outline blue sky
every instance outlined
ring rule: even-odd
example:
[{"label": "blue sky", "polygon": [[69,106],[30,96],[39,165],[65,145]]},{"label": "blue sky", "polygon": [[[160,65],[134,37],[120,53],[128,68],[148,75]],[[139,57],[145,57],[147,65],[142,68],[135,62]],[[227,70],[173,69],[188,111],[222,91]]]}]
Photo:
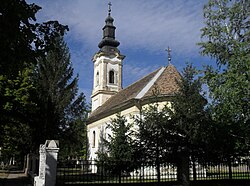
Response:
[{"label": "blue sky", "polygon": [[[172,50],[171,54],[172,58],[172,63],[180,72],[185,66],[186,62],[190,62],[200,69],[202,65],[215,64],[210,58],[201,56],[199,47],[195,44],[201,41],[200,36],[201,34],[200,29],[204,26],[203,11],[203,7],[209,0],[117,0],[113,0],[111,16],[115,19],[114,24],[116,27],[116,39],[121,43],[119,47],[122,54],[126,56],[123,65],[123,87],[125,87],[158,68],[167,65],[167,53],[165,50],[169,45]],[[107,16],[108,10],[108,0],[38,0],[28,0],[29,4],[33,2],[42,7],[37,16],[38,22],[53,20],[57,20],[61,23],[69,26],[70,29],[65,38],[71,53],[71,59],[75,73],[79,73],[79,91],[84,92],[89,103],[92,88],[93,68],[92,58],[95,52],[99,51],[98,44],[102,38],[102,29],[105,23],[104,21]]]}]

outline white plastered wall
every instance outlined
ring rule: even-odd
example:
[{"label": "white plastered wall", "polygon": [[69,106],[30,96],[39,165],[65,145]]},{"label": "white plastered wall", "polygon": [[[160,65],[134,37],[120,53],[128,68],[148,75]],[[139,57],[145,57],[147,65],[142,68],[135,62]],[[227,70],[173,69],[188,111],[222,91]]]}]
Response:
[{"label": "white plastered wall", "polygon": [[[97,158],[97,153],[99,146],[101,134],[102,131],[103,133],[103,135],[107,137],[109,133],[110,134],[112,135],[110,129],[107,129],[107,124],[110,123],[111,119],[114,119],[116,116],[116,114],[114,114],[107,117],[101,119],[92,123],[87,126],[88,130],[89,147],[90,157],[93,160]],[[136,106],[132,106],[134,107],[131,107],[122,111],[121,114],[123,117],[124,115],[128,123],[133,123],[134,121],[134,117],[140,117],[140,111]],[[164,102],[157,102],[159,110],[161,110],[166,104],[169,108],[171,105],[171,103],[169,102],[164,101]],[[96,141],[95,147],[93,144],[93,131],[95,131],[96,138],[95,143]],[[145,109],[149,107],[148,105],[144,105],[141,109]],[[133,126],[132,130],[138,130],[138,128],[137,126]]]}]

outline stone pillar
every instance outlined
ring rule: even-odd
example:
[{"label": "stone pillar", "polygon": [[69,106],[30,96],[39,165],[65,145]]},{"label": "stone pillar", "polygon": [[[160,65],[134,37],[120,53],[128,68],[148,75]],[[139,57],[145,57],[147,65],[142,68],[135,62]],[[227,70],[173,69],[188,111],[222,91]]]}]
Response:
[{"label": "stone pillar", "polygon": [[30,154],[27,154],[26,157],[26,164],[25,173],[27,176],[30,170]]},{"label": "stone pillar", "polygon": [[56,182],[57,164],[57,159],[59,150],[58,145],[58,140],[57,143],[53,140],[47,140],[45,144],[46,146],[46,167],[45,182],[45,186],[55,186]]},{"label": "stone pillar", "polygon": [[58,146],[58,141],[52,140],[46,140],[45,144],[41,144],[40,146],[40,150],[39,172],[39,176],[36,176],[34,180],[34,186],[55,186],[56,182],[57,161],[57,158],[59,150]]},{"label": "stone pillar", "polygon": [[32,174],[36,176],[36,167],[37,169],[36,164],[36,155],[34,154],[33,153],[31,157],[32,159],[31,158],[32,164],[32,170],[31,168]]}]

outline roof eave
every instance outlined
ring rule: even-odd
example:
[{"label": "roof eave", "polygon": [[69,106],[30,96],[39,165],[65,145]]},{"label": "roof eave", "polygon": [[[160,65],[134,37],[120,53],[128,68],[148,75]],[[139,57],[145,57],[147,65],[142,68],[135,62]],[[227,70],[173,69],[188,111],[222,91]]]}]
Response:
[{"label": "roof eave", "polygon": [[171,101],[171,100],[174,95],[174,94],[165,95],[151,96],[144,97],[140,99],[133,98],[127,101],[122,103],[122,104],[116,106],[111,109],[94,116],[87,119],[87,125],[88,125],[94,122],[109,116],[120,112],[123,110],[124,110],[133,106],[135,106],[139,109],[141,109],[142,106],[150,103],[166,101]]}]

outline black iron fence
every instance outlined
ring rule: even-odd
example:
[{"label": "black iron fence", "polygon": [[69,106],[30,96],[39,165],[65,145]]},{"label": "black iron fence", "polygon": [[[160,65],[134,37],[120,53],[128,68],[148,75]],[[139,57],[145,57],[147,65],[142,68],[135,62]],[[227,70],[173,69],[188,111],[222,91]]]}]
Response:
[{"label": "black iron fence", "polygon": [[[177,181],[177,168],[174,164],[168,163],[163,163],[159,165],[157,170],[157,166],[151,163],[145,163],[131,162],[127,161],[105,162],[99,161],[89,160],[87,161],[61,161],[58,163],[57,174],[57,185],[79,184],[83,185],[94,184],[129,183],[141,183],[164,182]],[[199,163],[195,162],[190,165],[190,180],[208,180],[231,179],[250,179],[250,164],[249,160],[241,161],[213,163]]]}]

